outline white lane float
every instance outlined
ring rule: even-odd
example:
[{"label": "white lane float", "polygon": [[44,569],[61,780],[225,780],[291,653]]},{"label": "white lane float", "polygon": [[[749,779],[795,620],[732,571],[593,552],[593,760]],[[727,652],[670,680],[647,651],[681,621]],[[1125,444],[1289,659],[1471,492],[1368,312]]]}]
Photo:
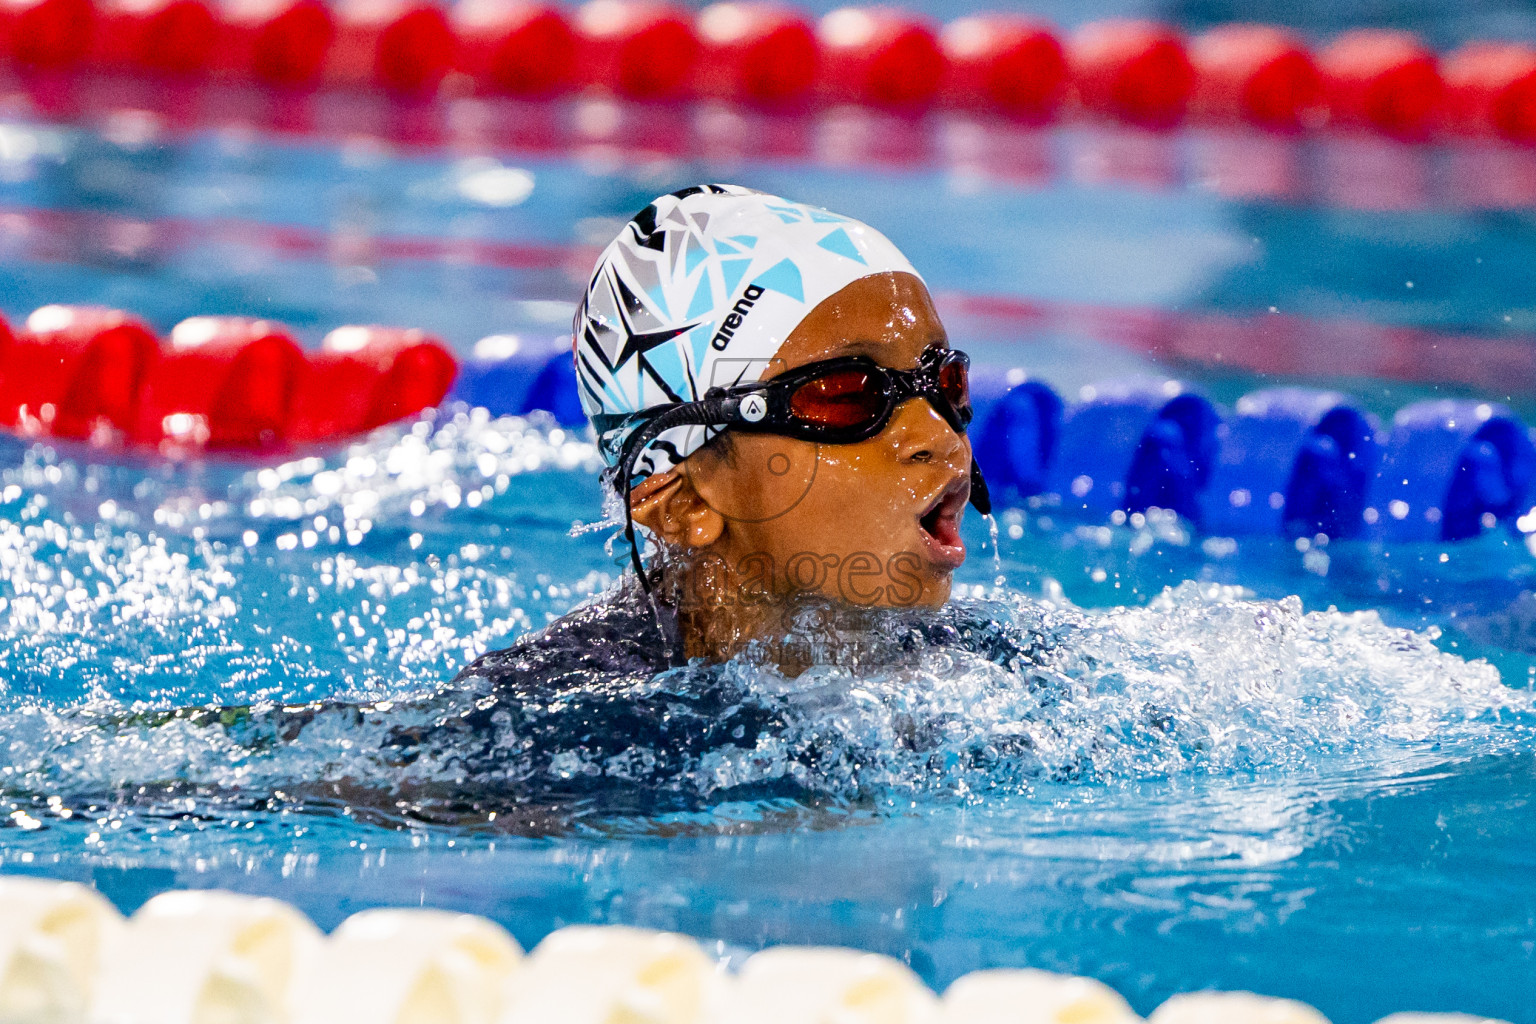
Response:
[{"label": "white lane float", "polygon": [[850,949],[779,946],[759,952],[745,961],[732,988],[730,1019],[741,1024],[926,1024],[934,1020],[938,1006],[935,996],[907,966],[890,957]]},{"label": "white lane float", "polygon": [[1058,974],[1036,969],[999,969],[977,971],[963,976],[951,984],[943,996],[939,1024],[972,1024],[982,1020],[999,1024],[1132,1024],[1141,1020],[1121,995],[1095,979]]},{"label": "white lane float", "polygon": [[534,949],[516,983],[511,1009],[504,1024],[704,1024],[711,1021],[723,995],[721,966],[691,938],[677,934],[618,926],[571,926],[553,932]]},{"label": "white lane float", "polygon": [[290,1024],[294,981],[299,967],[315,958],[324,937],[309,919],[284,902],[219,891],[174,891],[155,896],[133,915],[109,955],[93,1001],[92,1024]]},{"label": "white lane float", "polygon": [[1328,1019],[1311,1006],[1292,1000],[1262,996],[1246,992],[1199,992],[1173,996],[1156,1009],[1148,1019],[1150,1024],[1329,1024]]},{"label": "white lane float", "polygon": [[[1098,981],[1035,970],[984,970],[962,977],[938,1000],[908,967],[890,957],[839,948],[777,946],[750,957],[734,976],[687,936],[620,926],[573,926],[553,932],[528,957],[501,926],[474,915],[428,910],[379,909],[357,913],[326,938],[304,915],[284,902],[215,891],[178,891],[156,896],[127,921],[97,893],[77,883],[0,876],[0,1024],[1139,1024],[1126,1000]],[[1202,992],[1171,997],[1145,1024],[1330,1024],[1322,1014],[1304,1003],[1242,992]],[[1483,1016],[1449,1013],[1395,1013],[1376,1024],[1509,1024]]]},{"label": "white lane float", "polygon": [[342,1024],[353,1021],[375,1024],[497,1024],[505,1010],[509,991],[523,959],[522,949],[501,926],[474,915],[426,909],[375,909],[357,913],[343,922],[299,973],[294,992],[293,1024]]},{"label": "white lane float", "polygon": [[122,915],[96,892],[80,884],[16,876],[0,877],[0,1021],[24,1021],[39,1024],[70,1024],[84,1020],[103,953],[124,927]]}]

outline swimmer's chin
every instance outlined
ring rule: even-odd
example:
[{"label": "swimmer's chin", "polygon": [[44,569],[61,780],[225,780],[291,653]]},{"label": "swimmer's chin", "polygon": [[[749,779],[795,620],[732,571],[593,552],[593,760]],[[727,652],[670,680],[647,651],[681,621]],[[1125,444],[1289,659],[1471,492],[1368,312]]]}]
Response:
[{"label": "swimmer's chin", "polygon": [[912,609],[916,608],[937,609],[947,603],[952,593],[954,572],[967,556],[962,542],[958,545],[941,545],[938,551],[927,549],[912,551],[906,557],[912,559],[908,564],[917,571],[906,579],[915,585],[915,594],[911,591],[890,601],[887,607]]}]

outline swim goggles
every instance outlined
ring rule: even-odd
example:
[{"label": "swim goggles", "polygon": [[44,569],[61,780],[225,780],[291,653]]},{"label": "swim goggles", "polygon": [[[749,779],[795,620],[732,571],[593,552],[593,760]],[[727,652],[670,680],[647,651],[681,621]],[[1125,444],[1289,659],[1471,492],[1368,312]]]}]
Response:
[{"label": "swim goggles", "polygon": [[[798,367],[766,381],[709,389],[702,399],[650,408],[637,415],[593,417],[599,436],[619,426],[632,428],[621,447],[613,481],[624,490],[626,518],[625,535],[638,578],[647,587],[636,541],[628,492],[634,465],[646,446],[668,430],[691,425],[750,433],[764,433],[821,443],[848,444],[867,440],[883,431],[902,402],[921,397],[959,434],[964,434],[973,415],[969,390],[969,356],[959,351],[930,345],[913,371],[886,367],[865,356],[838,357]],[[972,459],[970,501],[982,515],[990,514],[991,504],[984,478]]]}]

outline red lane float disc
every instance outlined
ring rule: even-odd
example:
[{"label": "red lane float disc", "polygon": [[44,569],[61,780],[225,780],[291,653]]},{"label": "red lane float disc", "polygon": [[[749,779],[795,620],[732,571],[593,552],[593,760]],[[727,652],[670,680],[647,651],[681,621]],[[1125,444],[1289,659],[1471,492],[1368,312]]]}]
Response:
[{"label": "red lane float disc", "polygon": [[958,19],[945,26],[940,40],[949,68],[942,95],[952,104],[975,110],[996,110],[1026,121],[1043,122],[1054,116],[1064,97],[1067,78],[1067,64],[1063,46],[1049,26],[1029,19],[1007,15],[985,15]]},{"label": "red lane float disc", "polygon": [[1319,107],[1322,96],[1321,76],[1312,57],[1298,37],[1283,29],[1264,25],[1235,24],[1218,27],[1196,38],[1189,51],[1197,76],[1192,106],[1201,117],[1215,121],[1244,121],[1265,127],[1290,130],[1301,127],[1308,114]]},{"label": "red lane float disc", "polygon": [[168,344],[145,378],[133,440],[168,453],[202,447],[215,450],[261,450],[275,448],[285,441],[295,393],[305,368],[303,354],[285,327],[270,321],[241,317],[207,316],[187,319],[173,329]]},{"label": "red lane float disc", "polygon": [[898,109],[920,109],[933,102],[944,76],[946,63],[932,24],[927,19],[891,8],[845,8],[828,13],[818,24],[817,37],[821,47],[823,92],[829,100]]},{"label": "red lane float disc", "polygon": [[1441,71],[1447,88],[1444,119],[1447,126],[1465,135],[1492,134],[1520,143],[1536,142],[1536,50],[1524,45],[1486,42],[1468,44],[1444,58]]},{"label": "red lane float disc", "polygon": [[457,362],[441,341],[419,330],[376,326],[346,326],[333,331],[323,340],[322,351],[309,356],[309,370],[296,397],[294,415],[288,435],[294,442],[317,441],[362,433],[440,404],[457,375]]},{"label": "red lane float disc", "polygon": [[142,383],[158,352],[154,335],[143,324],[122,311],[96,307],[51,305],[32,312],[23,328],[0,355],[0,424],[27,434],[44,434],[73,439],[112,439],[131,429],[136,419]]},{"label": "red lane float disc", "polygon": [[1387,30],[1359,30],[1340,35],[1317,56],[1332,120],[1339,125],[1373,128],[1403,138],[1420,138],[1427,132],[1445,95],[1436,57],[1413,33]]},{"label": "red lane float disc", "polygon": [[184,75],[206,70],[208,61],[222,27],[205,0],[103,0],[99,9],[99,28],[93,53],[93,63],[105,66],[135,69],[161,74]]},{"label": "red lane float disc", "polygon": [[325,79],[337,84],[376,86],[396,94],[417,95],[432,92],[455,63],[457,45],[442,7],[431,0],[344,0],[335,6],[336,36],[324,68]]},{"label": "red lane float disc", "polygon": [[820,58],[815,32],[809,21],[796,9],[773,3],[715,3],[700,12],[696,25],[702,49],[696,74],[695,91],[700,95],[772,105],[792,104],[808,96],[816,80]]},{"label": "red lane float disc", "polygon": [[461,0],[451,11],[452,28],[458,39],[458,68],[471,77],[481,91],[519,96],[543,96],[568,89],[574,80],[576,49],[575,33],[560,8],[533,0]]},{"label": "red lane float disc", "polygon": [[691,82],[700,47],[687,9],[657,0],[590,0],[579,9],[576,15],[578,80],[630,98],[644,101],[680,98]]},{"label": "red lane float disc", "polygon": [[226,28],[210,60],[215,67],[241,77],[249,77],[268,84],[289,87],[310,85],[315,81],[335,38],[336,24],[329,7],[320,0],[228,0],[221,12]]},{"label": "red lane float disc", "polygon": [[89,51],[96,32],[97,14],[90,0],[0,0],[0,52],[24,66],[41,70],[63,70],[75,66]]},{"label": "red lane float disc", "polygon": [[1170,127],[1182,119],[1195,85],[1195,73],[1179,34],[1168,26],[1146,21],[1109,20],[1085,25],[1072,36],[1068,49],[1073,85],[1079,101],[1085,109],[1134,124],[1156,128]]}]

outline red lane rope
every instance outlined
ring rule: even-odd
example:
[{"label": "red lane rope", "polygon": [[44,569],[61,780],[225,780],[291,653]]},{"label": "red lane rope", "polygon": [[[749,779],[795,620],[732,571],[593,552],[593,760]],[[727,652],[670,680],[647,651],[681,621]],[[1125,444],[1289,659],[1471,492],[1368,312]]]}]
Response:
[{"label": "red lane rope", "polygon": [[0,0],[0,59],[30,74],[95,69],[192,80],[242,80],[288,89],[330,85],[381,91],[397,97],[492,95],[543,98],[586,89],[649,102],[717,98],[783,109],[853,103],[917,114],[934,106],[994,114],[1034,123],[1066,117],[1105,118],[1158,129],[1193,120],[1289,132],[1329,127],[1377,132],[1394,138],[1491,137],[1536,144],[1536,46],[1477,42],[1440,56],[1409,33],[1368,29],[1345,33],[1315,51],[1289,30],[1263,25],[1226,25],[1190,38],[1173,26],[1144,21],[1104,20],[1063,35],[1047,24],[1008,13],[967,17],[942,26],[924,15],[888,8],[844,8],[816,20],[778,3],[719,3],[695,13],[665,0],[593,0],[574,10],[535,0],[341,0],[333,6],[302,0]]},{"label": "red lane rope", "polygon": [[744,160],[792,161],[831,166],[945,170],[965,182],[986,181],[1009,187],[1040,188],[1056,183],[1129,186],[1140,189],[1202,188],[1225,198],[1369,210],[1512,209],[1536,206],[1536,149],[1497,140],[1462,140],[1428,147],[1370,134],[1285,135],[1239,126],[1192,129],[1173,133],[1108,122],[1057,131],[961,110],[944,110],[920,119],[869,108],[847,107],[805,112],[767,111],[737,104],[661,105],[594,97],[559,103],[469,97],[449,103],[404,104],[384,94],[329,90],[290,96],[237,85],[184,86],[87,73],[60,80],[7,81],[0,72],[0,107],[14,119],[37,118],[92,126],[110,136],[126,125],[139,140],[166,140],[199,130],[260,131],[281,139],[343,144],[370,137],[408,150],[455,155],[498,155],[508,159],[559,157],[610,164],[623,160],[688,159],[737,165]]},{"label": "red lane rope", "polygon": [[284,325],[255,318],[201,315],[181,322],[163,341],[129,312],[99,307],[51,305],[33,311],[16,331],[0,317],[0,428],[25,436],[87,441],[106,448],[147,450],[174,457],[205,451],[265,453],[348,438],[439,404],[457,375],[457,362],[441,342],[417,330],[370,326],[341,327],[328,334],[319,352],[305,353]]}]

